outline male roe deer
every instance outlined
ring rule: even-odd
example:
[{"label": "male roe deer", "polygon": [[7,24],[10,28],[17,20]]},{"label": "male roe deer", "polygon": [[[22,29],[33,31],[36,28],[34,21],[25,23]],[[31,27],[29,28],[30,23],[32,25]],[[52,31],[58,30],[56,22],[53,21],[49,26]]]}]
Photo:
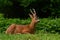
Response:
[{"label": "male roe deer", "polygon": [[34,33],[35,26],[36,24],[39,20],[37,17],[35,9],[34,8],[32,12],[32,10],[29,11],[33,14],[29,14],[29,15],[32,20],[30,24],[26,25],[24,25],[12,24],[8,27],[5,33],[8,34],[17,34],[22,33],[20,34],[25,34],[29,33],[32,34]]}]

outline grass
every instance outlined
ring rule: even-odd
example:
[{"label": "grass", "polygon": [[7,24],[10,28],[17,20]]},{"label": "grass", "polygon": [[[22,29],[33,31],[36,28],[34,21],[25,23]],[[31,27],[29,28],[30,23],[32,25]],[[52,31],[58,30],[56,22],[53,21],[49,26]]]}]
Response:
[{"label": "grass", "polygon": [[[55,29],[58,30],[60,30],[59,27],[60,29],[60,18],[54,19],[46,18],[40,19],[40,22],[37,24],[36,29],[36,33],[34,34],[13,34],[7,35],[9,34],[0,33],[0,40],[60,40],[60,34],[56,33],[55,34],[51,33],[50,34],[50,30],[55,31]],[[8,26],[13,23],[20,24],[28,24],[32,21],[29,19],[25,20],[17,19],[10,19],[12,18],[8,19],[7,18],[5,19],[1,14],[0,17],[0,30],[1,32],[5,31],[5,30]],[[47,28],[49,33],[45,32],[46,30]],[[5,29],[3,29],[4,27]],[[52,28],[53,28],[53,29],[52,30]]]},{"label": "grass", "polygon": [[0,34],[0,40],[60,40],[60,35],[58,34],[45,33],[40,33],[36,34],[9,34],[11,35],[5,34]]}]

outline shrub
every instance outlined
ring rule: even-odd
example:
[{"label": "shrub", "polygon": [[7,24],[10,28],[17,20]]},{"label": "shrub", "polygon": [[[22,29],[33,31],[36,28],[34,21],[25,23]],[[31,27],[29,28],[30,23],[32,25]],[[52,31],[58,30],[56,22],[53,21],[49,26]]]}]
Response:
[{"label": "shrub", "polygon": [[60,21],[60,18],[52,19],[47,18],[43,18],[43,20],[42,18],[40,22],[37,26],[41,27],[40,28],[40,29],[48,32],[55,32],[53,33],[58,32],[60,31],[60,23],[59,25]]},{"label": "shrub", "polygon": [[[52,33],[59,32],[60,30],[60,18],[50,19],[52,18],[41,18],[40,21],[36,26],[36,33],[41,32],[39,31],[50,32],[54,32]],[[0,21],[0,32],[4,32],[7,28],[7,27],[13,23],[19,24],[23,24],[23,25],[28,24],[32,21],[31,20],[30,18],[23,20],[24,19],[14,18],[15,19],[9,18],[10,19],[6,18],[4,18],[1,14]]]}]

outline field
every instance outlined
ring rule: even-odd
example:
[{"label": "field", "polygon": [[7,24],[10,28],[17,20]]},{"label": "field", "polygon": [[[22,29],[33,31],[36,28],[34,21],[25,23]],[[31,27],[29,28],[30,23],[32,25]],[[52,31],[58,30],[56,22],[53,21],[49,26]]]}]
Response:
[{"label": "field", "polygon": [[59,34],[55,34],[45,33],[40,33],[38,34],[11,34],[13,35],[9,34],[11,35],[4,34],[0,34],[0,40],[60,40],[60,35]]},{"label": "field", "polygon": [[43,18],[41,19],[40,17],[40,21],[36,26],[36,30],[35,34],[9,34],[9,35],[4,33],[8,26],[13,23],[20,24],[25,24],[23,25],[28,24],[31,22],[31,19],[29,18],[25,20],[17,18],[16,20],[16,18],[12,19],[13,18],[7,19],[9,18],[4,18],[3,15],[0,14],[0,40],[60,40],[60,18],[54,18],[56,19],[48,18]]},{"label": "field", "polygon": [[[60,40],[60,0],[48,0],[50,1],[46,0],[0,0],[0,40]],[[15,24],[24,25],[32,23],[31,20],[32,22],[31,18],[36,18],[36,16],[37,15],[39,17],[40,22],[38,22],[35,26],[35,33],[33,34],[7,34],[5,33],[7,28],[12,24]],[[29,14],[33,14],[31,15],[33,16],[30,15],[30,18],[29,15]],[[12,29],[14,33],[15,30]],[[35,15],[35,11],[37,11],[36,12],[36,15]],[[34,9],[36,10],[34,11]],[[35,21],[34,19],[33,21]],[[26,18],[28,19],[25,19]]]}]

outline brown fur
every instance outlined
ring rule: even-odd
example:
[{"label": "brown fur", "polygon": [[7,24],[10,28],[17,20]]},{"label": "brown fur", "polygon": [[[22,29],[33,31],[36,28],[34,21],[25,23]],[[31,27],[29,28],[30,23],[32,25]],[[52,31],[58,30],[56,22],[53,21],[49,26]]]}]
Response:
[{"label": "brown fur", "polygon": [[26,25],[24,25],[12,24],[8,27],[5,33],[8,34],[20,34],[20,33],[24,34],[29,33],[33,34],[34,32],[35,27],[36,23],[40,20],[38,20],[36,14],[35,9],[32,10],[35,12],[33,12],[30,10],[33,15],[29,14],[29,16],[30,16],[32,20],[30,24]]}]

